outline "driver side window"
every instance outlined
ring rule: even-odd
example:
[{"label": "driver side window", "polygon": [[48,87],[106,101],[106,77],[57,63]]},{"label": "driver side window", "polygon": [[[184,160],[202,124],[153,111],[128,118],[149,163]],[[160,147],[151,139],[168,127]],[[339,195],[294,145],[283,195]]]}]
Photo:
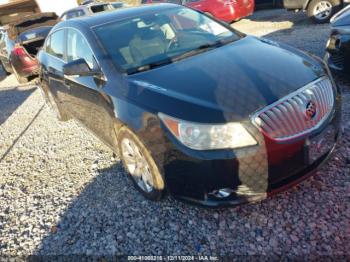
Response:
[{"label": "driver side window", "polygon": [[69,29],[67,35],[67,61],[70,62],[81,58],[85,59],[91,70],[94,68],[95,59],[92,51],[87,41],[80,32],[76,31],[78,30]]}]

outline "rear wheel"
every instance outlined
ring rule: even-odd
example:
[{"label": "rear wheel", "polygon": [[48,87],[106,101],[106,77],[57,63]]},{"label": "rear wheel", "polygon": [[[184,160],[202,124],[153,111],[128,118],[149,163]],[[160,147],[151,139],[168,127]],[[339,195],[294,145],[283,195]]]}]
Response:
[{"label": "rear wheel", "polygon": [[12,65],[13,72],[17,80],[20,84],[24,84],[28,82],[28,78],[20,76],[17,72],[16,70]]},{"label": "rear wheel", "polygon": [[309,17],[310,17],[317,23],[324,23],[329,22],[330,18],[336,13],[339,8],[339,4],[338,6],[334,1],[330,0],[312,0],[308,7],[307,12]]},{"label": "rear wheel", "polygon": [[141,192],[144,197],[150,200],[159,201],[163,197],[165,188],[163,176],[161,175],[160,171],[155,162],[151,154],[141,141],[130,129],[126,127],[122,127],[118,134],[118,148],[123,164],[129,175],[133,183],[137,190]]}]

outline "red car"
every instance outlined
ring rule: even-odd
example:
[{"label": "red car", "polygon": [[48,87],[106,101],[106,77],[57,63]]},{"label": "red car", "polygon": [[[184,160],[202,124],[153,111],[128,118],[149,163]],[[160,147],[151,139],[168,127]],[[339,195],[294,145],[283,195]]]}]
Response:
[{"label": "red car", "polygon": [[250,15],[254,13],[255,4],[254,0],[142,0],[142,4],[157,3],[162,3],[167,2],[179,4],[192,8],[205,13],[225,22],[229,23]]},{"label": "red car", "polygon": [[29,77],[38,75],[39,66],[36,56],[37,52],[42,46],[53,25],[54,25],[58,22],[56,13],[41,13],[26,16],[16,22],[9,25],[8,32],[9,37],[14,42],[14,46],[10,54],[9,61],[13,71],[19,83],[26,83]]}]

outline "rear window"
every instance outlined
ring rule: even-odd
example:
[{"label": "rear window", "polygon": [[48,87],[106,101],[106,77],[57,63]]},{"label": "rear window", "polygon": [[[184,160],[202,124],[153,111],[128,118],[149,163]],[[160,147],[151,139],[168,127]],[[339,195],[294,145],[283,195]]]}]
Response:
[{"label": "rear window", "polygon": [[24,42],[37,39],[45,39],[49,33],[52,28],[51,26],[46,26],[48,27],[41,27],[29,30],[24,32],[20,34],[17,41],[22,42]]},{"label": "rear window", "polygon": [[106,11],[111,10],[109,5],[107,4],[102,4],[100,5],[95,5],[90,7],[92,12],[95,13]]}]

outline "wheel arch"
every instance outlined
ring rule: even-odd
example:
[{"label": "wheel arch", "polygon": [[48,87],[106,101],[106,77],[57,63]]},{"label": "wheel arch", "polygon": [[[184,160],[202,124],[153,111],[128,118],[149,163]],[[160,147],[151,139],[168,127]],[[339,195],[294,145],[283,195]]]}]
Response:
[{"label": "wheel arch", "polygon": [[[303,10],[307,10],[310,4],[313,0],[306,0],[303,7]],[[341,0],[328,0],[334,3],[336,5],[343,5],[343,1]]]}]

